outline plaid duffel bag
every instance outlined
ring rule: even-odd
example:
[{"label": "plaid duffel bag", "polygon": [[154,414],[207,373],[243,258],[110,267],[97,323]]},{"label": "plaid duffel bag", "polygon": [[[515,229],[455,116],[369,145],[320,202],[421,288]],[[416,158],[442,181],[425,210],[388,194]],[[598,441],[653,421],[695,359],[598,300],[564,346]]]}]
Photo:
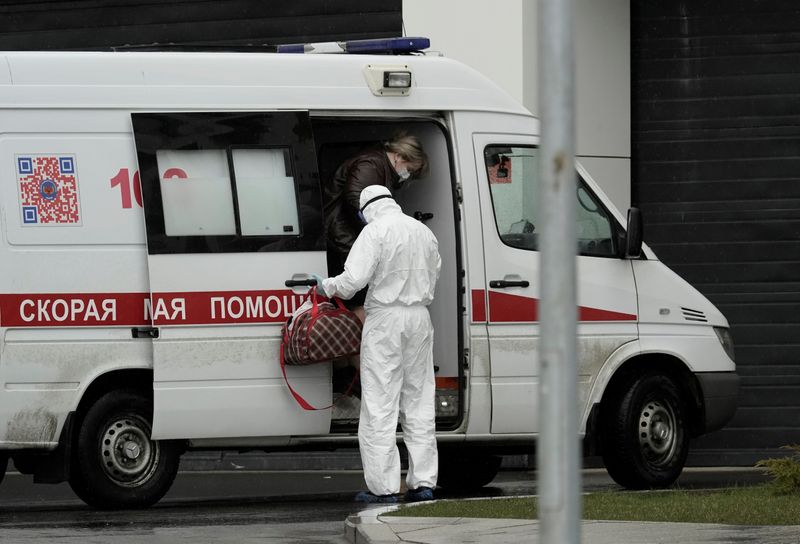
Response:
[{"label": "plaid duffel bag", "polygon": [[360,350],[362,323],[355,314],[346,308],[338,298],[333,297],[333,303],[322,300],[313,287],[309,293],[310,305],[305,304],[298,309],[288,322],[284,324],[282,333],[285,365],[306,365],[330,361],[334,359],[356,355]]},{"label": "plaid duffel bag", "polygon": [[[330,361],[334,359],[358,354],[360,350],[362,323],[354,313],[346,309],[339,298],[333,298],[334,303],[319,300],[316,288],[311,288],[308,299],[283,326],[280,350],[280,364],[283,376],[290,393],[301,407],[306,410],[321,410],[331,408],[333,404],[322,407],[315,407],[308,403],[289,383],[285,369],[286,365],[300,366]],[[358,377],[357,372],[344,395],[347,395]]]}]

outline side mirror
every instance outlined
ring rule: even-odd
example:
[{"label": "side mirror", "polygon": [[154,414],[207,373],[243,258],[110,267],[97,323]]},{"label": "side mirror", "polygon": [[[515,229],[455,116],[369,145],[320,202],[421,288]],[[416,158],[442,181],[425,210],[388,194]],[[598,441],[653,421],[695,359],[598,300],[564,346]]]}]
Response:
[{"label": "side mirror", "polygon": [[624,240],[624,258],[639,258],[642,250],[643,230],[642,216],[639,208],[633,207],[628,209],[627,216],[627,231]]}]

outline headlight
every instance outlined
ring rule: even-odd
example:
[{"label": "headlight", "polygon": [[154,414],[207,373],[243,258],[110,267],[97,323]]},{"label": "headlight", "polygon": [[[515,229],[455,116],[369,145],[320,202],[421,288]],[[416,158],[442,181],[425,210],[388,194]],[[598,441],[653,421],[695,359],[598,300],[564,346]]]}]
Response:
[{"label": "headlight", "polygon": [[731,360],[735,361],[734,352],[734,346],[732,336],[728,328],[718,327],[714,327],[713,329],[717,336],[724,350]]}]

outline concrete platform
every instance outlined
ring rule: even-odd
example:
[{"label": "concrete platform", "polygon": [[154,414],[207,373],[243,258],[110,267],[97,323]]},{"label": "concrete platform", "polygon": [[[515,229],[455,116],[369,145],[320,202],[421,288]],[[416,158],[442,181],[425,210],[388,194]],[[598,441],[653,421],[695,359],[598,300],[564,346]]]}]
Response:
[{"label": "concrete platform", "polygon": [[[517,544],[521,542],[539,542],[539,523],[535,520],[465,518],[421,518],[388,516],[382,515],[399,507],[393,505],[370,508],[348,517],[345,523],[345,539],[352,544],[382,544],[407,542],[417,544]],[[800,526],[746,526],[711,524],[647,522],[601,521],[583,521],[581,527],[581,541],[596,544],[726,544],[732,543],[775,544],[797,544],[800,540]]]}]

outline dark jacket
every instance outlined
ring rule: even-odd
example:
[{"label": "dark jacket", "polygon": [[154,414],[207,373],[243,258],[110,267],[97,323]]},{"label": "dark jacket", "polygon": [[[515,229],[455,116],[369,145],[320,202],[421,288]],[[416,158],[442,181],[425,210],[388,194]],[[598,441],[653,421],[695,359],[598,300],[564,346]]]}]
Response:
[{"label": "dark jacket", "polygon": [[399,177],[389,161],[385,151],[380,148],[358,154],[344,162],[336,171],[331,182],[326,185],[324,193],[324,206],[325,222],[329,248],[339,253],[340,257],[345,257],[348,253],[363,226],[358,217],[360,192],[369,185],[384,185],[394,192],[399,186]]}]

